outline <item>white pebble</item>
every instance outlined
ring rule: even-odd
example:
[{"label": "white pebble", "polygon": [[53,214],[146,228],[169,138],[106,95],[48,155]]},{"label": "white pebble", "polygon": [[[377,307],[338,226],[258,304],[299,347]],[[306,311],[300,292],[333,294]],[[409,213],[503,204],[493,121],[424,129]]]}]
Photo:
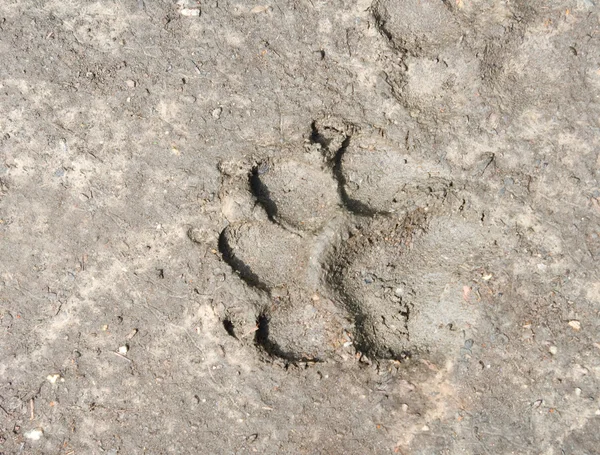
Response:
[{"label": "white pebble", "polygon": [[47,379],[51,384],[55,384],[56,383],[59,378],[60,380],[60,374],[52,374],[47,376]]},{"label": "white pebble", "polygon": [[128,350],[128,346],[126,345],[124,345],[118,348],[120,349],[118,350],[119,354],[123,355],[127,354]]},{"label": "white pebble", "polygon": [[43,435],[43,431],[40,429],[33,429],[24,433],[24,437],[33,441],[38,441]]},{"label": "white pebble", "polygon": [[558,351],[558,348],[555,346],[551,346],[549,347],[549,351],[552,355],[556,355]]},{"label": "white pebble", "polygon": [[200,15],[200,9],[198,8],[184,8],[180,10],[180,14],[184,16],[191,17],[199,17]]},{"label": "white pebble", "polygon": [[580,321],[576,320],[572,320],[568,322],[568,325],[576,331],[578,331],[581,329],[581,325]]}]

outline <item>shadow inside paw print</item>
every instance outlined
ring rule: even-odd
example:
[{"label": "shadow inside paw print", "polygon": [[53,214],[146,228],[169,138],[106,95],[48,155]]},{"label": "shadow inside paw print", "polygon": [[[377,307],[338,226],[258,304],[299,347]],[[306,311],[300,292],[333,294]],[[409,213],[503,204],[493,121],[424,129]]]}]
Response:
[{"label": "shadow inside paw print", "polygon": [[[402,359],[417,353],[458,349],[478,323],[479,315],[468,294],[469,284],[495,258],[503,255],[506,248],[503,231],[485,218],[463,188],[458,189],[449,171],[435,161],[413,154],[405,155],[379,137],[356,133],[341,140],[320,141],[303,153],[263,161],[249,173],[248,186],[267,217],[238,221],[227,226],[221,234],[220,247],[223,257],[248,285],[261,289],[264,300],[260,305],[256,343],[269,354],[291,361],[327,359],[352,349],[376,358]],[[319,132],[321,137],[342,132]],[[329,144],[337,144],[340,148],[332,152]]]}]

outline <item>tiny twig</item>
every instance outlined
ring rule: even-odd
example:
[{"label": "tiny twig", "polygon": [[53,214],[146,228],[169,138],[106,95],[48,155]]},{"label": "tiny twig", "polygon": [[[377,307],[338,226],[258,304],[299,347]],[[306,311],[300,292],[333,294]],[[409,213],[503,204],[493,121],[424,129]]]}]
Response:
[{"label": "tiny twig", "polygon": [[491,164],[495,162],[495,154],[492,153],[487,163],[481,173],[481,175],[483,175]]},{"label": "tiny twig", "polygon": [[256,324],[253,328],[246,333],[245,333],[240,337],[243,339],[259,330],[258,324],[257,326]]},{"label": "tiny twig", "polygon": [[133,361],[125,356],[117,352],[113,351],[111,351],[111,352],[119,357],[120,357],[129,362],[132,363]]}]

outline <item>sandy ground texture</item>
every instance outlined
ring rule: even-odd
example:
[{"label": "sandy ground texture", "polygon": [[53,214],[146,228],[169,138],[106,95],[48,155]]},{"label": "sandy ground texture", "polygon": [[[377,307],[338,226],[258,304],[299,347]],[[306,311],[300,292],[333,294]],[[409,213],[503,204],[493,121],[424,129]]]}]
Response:
[{"label": "sandy ground texture", "polygon": [[598,454],[600,442],[600,5],[597,0],[378,0],[330,1],[2,0],[0,14],[0,454],[110,455],[123,454]]}]

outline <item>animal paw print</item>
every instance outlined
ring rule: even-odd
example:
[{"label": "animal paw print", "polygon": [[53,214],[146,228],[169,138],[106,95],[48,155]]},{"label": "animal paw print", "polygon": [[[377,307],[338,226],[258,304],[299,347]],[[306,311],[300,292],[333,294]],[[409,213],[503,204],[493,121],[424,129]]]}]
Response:
[{"label": "animal paw print", "polygon": [[[504,100],[536,91],[535,85],[545,85],[534,79],[530,80],[520,71],[511,68],[516,64],[505,61],[512,53],[506,49],[518,49],[529,24],[536,16],[534,3],[523,0],[504,2],[449,0],[375,0],[370,9],[376,28],[393,53],[382,59],[385,69],[386,81],[391,88],[393,97],[415,117],[426,123],[434,123],[442,118],[446,122],[463,124],[465,116],[472,120],[487,109],[499,97]],[[518,50],[519,59],[530,64],[540,58],[530,55],[526,47]],[[530,73],[545,80],[544,69]]]},{"label": "animal paw print", "polygon": [[252,194],[256,208],[243,219],[229,224],[220,235],[220,249],[224,259],[245,282],[259,291],[256,344],[270,355],[290,361],[321,360],[338,356],[347,356],[352,349],[373,358],[402,359],[416,354],[459,349],[477,325],[480,316],[469,295],[471,281],[480,278],[491,261],[502,253],[504,233],[482,214],[468,188],[456,180],[450,170],[424,155],[402,153],[397,146],[374,134],[361,133],[357,128],[313,124],[312,141],[304,150],[283,152],[257,161],[242,184]]}]

